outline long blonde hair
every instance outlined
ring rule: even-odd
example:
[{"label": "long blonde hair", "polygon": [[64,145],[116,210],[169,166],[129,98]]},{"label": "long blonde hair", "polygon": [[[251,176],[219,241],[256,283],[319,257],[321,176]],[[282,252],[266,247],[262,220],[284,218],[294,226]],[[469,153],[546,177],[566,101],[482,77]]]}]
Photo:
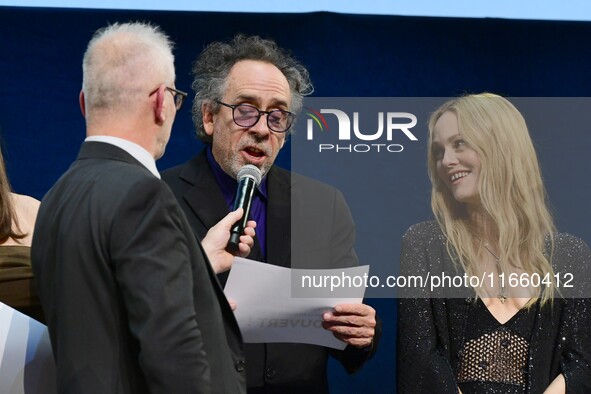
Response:
[{"label": "long blonde hair", "polygon": [[[497,241],[500,268],[507,273],[512,265],[530,274],[537,273],[543,277],[548,273],[551,279],[554,273],[550,262],[553,246],[551,241],[550,255],[546,254],[546,242],[556,232],[553,220],[548,208],[547,198],[536,153],[524,119],[518,110],[505,98],[489,93],[468,95],[448,101],[433,113],[429,122],[428,171],[432,184],[431,206],[437,221],[447,239],[448,254],[469,274],[475,272],[474,264],[482,251],[478,236],[470,225],[465,204],[456,201],[448,188],[437,174],[437,161],[432,148],[434,126],[444,113],[451,112],[457,117],[459,133],[467,144],[478,154],[481,164],[478,188],[482,209],[493,225],[492,232]],[[540,295],[543,303],[553,298],[554,284]]]}]

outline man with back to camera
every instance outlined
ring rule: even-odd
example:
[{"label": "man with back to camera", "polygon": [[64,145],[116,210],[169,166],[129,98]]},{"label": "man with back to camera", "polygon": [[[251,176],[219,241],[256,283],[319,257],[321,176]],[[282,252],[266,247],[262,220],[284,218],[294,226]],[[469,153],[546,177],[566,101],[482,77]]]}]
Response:
[{"label": "man with back to camera", "polygon": [[[294,257],[294,253],[306,255],[291,245],[291,214],[303,218],[314,244],[320,246],[309,252],[315,261],[322,261],[325,266],[315,268],[338,268],[358,265],[358,261],[353,248],[355,235],[354,225],[348,208],[341,193],[329,186],[289,172],[274,165],[274,161],[285,142],[287,133],[302,105],[303,96],[313,91],[307,70],[271,40],[238,35],[230,43],[214,42],[205,49],[195,63],[193,88],[196,94],[193,106],[193,117],[198,137],[208,145],[205,150],[187,163],[163,172],[163,180],[170,185],[198,237],[203,237],[207,230],[229,211],[236,193],[238,171],[246,164],[252,164],[260,169],[264,177],[253,198],[251,216],[257,223],[257,236],[250,258],[281,266],[290,267],[307,259]],[[344,351],[337,351],[314,345],[289,343],[245,344],[247,385],[249,394],[328,393],[326,370],[329,351],[352,373],[374,354],[381,329],[376,326],[375,311],[365,304],[343,304],[335,307],[335,311],[324,315],[324,326],[348,345]],[[224,284],[227,272],[219,276]]]},{"label": "man with back to camera", "polygon": [[[240,210],[230,214],[211,230],[201,246],[190,233],[190,226],[168,186],[161,180],[154,161],[163,155],[175,116],[186,94],[176,89],[172,42],[158,27],[141,23],[113,24],[97,31],[88,45],[83,62],[83,86],[79,101],[86,121],[87,135],[77,159],[43,199],[37,220],[32,250],[32,261],[48,326],[57,367],[58,393],[164,393],[242,393],[246,391],[241,336],[234,316],[204,252],[208,252],[214,266],[233,258],[223,250],[229,238],[229,227],[242,215]],[[252,222],[241,240],[240,251],[243,256],[248,253],[254,233]]]}]

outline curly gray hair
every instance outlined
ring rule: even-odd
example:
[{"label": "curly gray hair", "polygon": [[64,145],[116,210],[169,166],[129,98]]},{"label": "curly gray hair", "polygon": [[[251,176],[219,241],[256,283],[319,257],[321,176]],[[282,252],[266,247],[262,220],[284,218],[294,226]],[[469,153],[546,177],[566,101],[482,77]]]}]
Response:
[{"label": "curly gray hair", "polygon": [[211,143],[212,138],[205,133],[202,109],[203,104],[211,105],[214,112],[219,111],[219,105],[215,102],[222,99],[226,86],[227,78],[233,66],[238,62],[244,60],[255,60],[270,63],[277,67],[285,76],[289,84],[292,97],[292,106],[289,110],[297,115],[303,104],[303,97],[313,92],[313,86],[306,68],[286,51],[280,48],[274,41],[256,36],[247,36],[239,33],[229,42],[214,42],[207,46],[195,62],[193,68],[194,79],[192,85],[195,95],[192,108],[192,116],[197,135],[203,142]]}]

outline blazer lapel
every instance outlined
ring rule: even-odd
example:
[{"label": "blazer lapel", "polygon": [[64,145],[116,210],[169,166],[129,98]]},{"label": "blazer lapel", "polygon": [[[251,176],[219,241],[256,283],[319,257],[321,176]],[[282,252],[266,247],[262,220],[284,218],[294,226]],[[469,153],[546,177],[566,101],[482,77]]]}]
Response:
[{"label": "blazer lapel", "polygon": [[[194,215],[190,215],[189,221],[193,228],[202,228],[197,234],[200,241],[207,230],[219,222],[229,211],[225,199],[209,166],[204,150],[181,170],[180,177],[191,185],[182,196]],[[268,194],[266,227],[267,233],[266,247],[267,251],[267,262],[279,266],[290,267],[291,249],[291,177],[289,172],[273,165],[268,174]],[[259,244],[256,241],[249,258],[262,261],[262,255]],[[220,277],[222,283],[226,282]]]},{"label": "blazer lapel", "polygon": [[[182,197],[195,215],[190,221],[193,228],[196,228],[194,221],[198,221],[200,227],[204,229],[206,234],[207,230],[219,222],[229,211],[222,193],[209,166],[204,151],[184,167],[180,175],[180,177],[191,185]],[[203,238],[199,236],[200,241]]]},{"label": "blazer lapel", "polygon": [[[229,211],[224,198],[209,167],[204,151],[184,166],[179,176],[191,185],[182,196],[183,200],[187,203],[194,215],[186,215],[190,225],[200,242],[208,229],[219,222]],[[222,288],[226,281],[221,282],[219,277],[215,273],[204,250],[200,248],[203,257],[207,263],[207,270],[214,286],[215,291],[220,301],[224,316],[227,318],[233,314],[227,302],[221,302],[226,299]],[[228,321],[236,335],[241,339],[241,334],[235,319],[229,318]],[[202,230],[197,230],[198,226]]]},{"label": "blazer lapel", "polygon": [[273,165],[268,174],[268,184],[267,221],[266,225],[267,237],[267,262],[276,265],[291,268],[291,194],[292,188],[290,172]]}]

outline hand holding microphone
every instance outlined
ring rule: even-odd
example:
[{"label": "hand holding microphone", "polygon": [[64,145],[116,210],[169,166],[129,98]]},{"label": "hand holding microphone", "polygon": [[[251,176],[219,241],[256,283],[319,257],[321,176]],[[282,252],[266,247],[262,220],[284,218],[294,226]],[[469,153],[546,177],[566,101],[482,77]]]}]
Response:
[{"label": "hand holding microphone", "polygon": [[248,164],[242,167],[237,174],[238,185],[233,210],[235,210],[242,207],[244,212],[240,220],[235,223],[230,230],[231,234],[226,249],[232,253],[237,253],[240,240],[240,236],[242,235],[247,224],[250,213],[251,204],[255,189],[260,184],[262,177],[262,173],[256,166]]},{"label": "hand holding microphone", "polygon": [[255,230],[257,224],[253,221],[248,221],[247,225],[244,229],[244,234],[240,238],[240,242],[237,252],[232,253],[227,250],[227,245],[229,237],[229,231],[236,221],[243,216],[244,211],[241,209],[229,213],[214,226],[209,229],[206,235],[201,242],[203,248],[209,259],[214,272],[218,274],[229,270],[234,262],[234,256],[245,257],[249,255],[250,251],[254,244]]}]

